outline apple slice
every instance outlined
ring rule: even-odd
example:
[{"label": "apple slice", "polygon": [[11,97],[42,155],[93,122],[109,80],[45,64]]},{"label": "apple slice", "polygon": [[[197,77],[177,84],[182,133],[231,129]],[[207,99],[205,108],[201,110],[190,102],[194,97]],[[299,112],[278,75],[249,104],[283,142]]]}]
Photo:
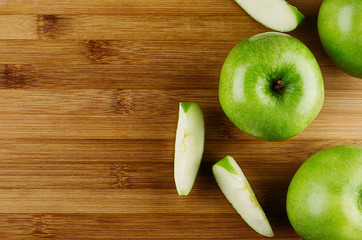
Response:
[{"label": "apple slice", "polygon": [[201,161],[204,148],[205,131],[203,114],[199,105],[193,102],[181,102],[179,105],[179,116],[176,136],[175,147],[174,170],[174,175],[177,191],[180,196],[189,194],[194,184]]},{"label": "apple slice", "polygon": [[266,216],[263,210],[258,202],[254,193],[245,176],[240,168],[234,159],[230,156],[227,156],[212,166],[212,170],[216,180],[221,190],[225,196],[235,209],[241,216],[250,227],[260,234],[269,237],[273,237],[274,235],[272,229]]},{"label": "apple slice", "polygon": [[288,32],[294,30],[304,18],[304,15],[300,12],[293,6],[289,4],[283,0],[235,0],[250,16],[260,23],[269,28],[277,31],[284,32]]}]

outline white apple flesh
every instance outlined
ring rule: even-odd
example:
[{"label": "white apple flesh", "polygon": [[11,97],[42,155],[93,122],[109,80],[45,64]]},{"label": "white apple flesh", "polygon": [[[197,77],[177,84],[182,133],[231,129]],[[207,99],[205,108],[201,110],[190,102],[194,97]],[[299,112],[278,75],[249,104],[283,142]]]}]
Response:
[{"label": "white apple flesh", "polygon": [[284,32],[289,32],[295,29],[303,19],[304,15],[300,12],[293,6],[289,4],[283,0],[235,0],[250,16],[260,23],[269,28],[277,31]]},{"label": "white apple flesh", "polygon": [[197,103],[189,102],[181,102],[179,105],[179,116],[176,135],[175,147],[174,170],[174,175],[177,191],[180,196],[187,195],[189,194],[194,184],[200,165],[204,149],[205,133],[204,119],[201,108]]},{"label": "white apple flesh", "polygon": [[256,197],[251,187],[242,171],[234,159],[230,156],[227,156],[215,164],[212,168],[216,181],[225,196],[235,209],[241,216],[250,227],[260,234],[265,236],[270,237],[274,236],[272,229],[266,216],[263,210],[258,202]]}]

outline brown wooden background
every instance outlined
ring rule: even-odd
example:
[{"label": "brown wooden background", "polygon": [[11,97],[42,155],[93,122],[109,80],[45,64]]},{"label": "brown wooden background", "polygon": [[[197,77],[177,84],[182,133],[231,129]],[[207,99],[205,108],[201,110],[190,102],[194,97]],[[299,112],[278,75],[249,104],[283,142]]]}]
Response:
[{"label": "brown wooden background", "polygon": [[[316,27],[316,18],[321,0],[289,0],[308,16],[298,29],[290,34],[304,42],[314,53],[321,66],[325,82],[326,95],[324,107],[317,119],[300,135],[282,142],[267,142],[255,139],[238,130],[224,115],[218,103],[218,76],[225,57],[237,42],[255,34],[269,30],[253,20],[233,0],[28,0],[0,0],[0,239],[7,239],[208,239],[263,239],[245,224],[220,192],[211,173],[212,164],[227,154],[234,156],[246,174],[269,218],[277,239],[299,239],[288,222],[285,210],[285,195],[290,180],[300,164],[312,154],[325,147],[343,143],[361,144],[362,130],[362,81],[348,76],[336,67],[321,48]],[[173,178],[173,154],[179,101],[198,101],[205,114],[207,141],[202,165],[193,190],[188,197],[177,197]]]}]

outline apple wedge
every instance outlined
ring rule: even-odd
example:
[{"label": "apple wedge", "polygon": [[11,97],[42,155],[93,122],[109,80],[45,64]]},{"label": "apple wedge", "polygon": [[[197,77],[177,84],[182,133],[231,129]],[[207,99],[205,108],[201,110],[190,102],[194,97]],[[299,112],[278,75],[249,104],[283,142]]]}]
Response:
[{"label": "apple wedge", "polygon": [[266,216],[263,210],[258,202],[254,193],[245,176],[240,168],[234,159],[230,156],[227,156],[212,166],[212,170],[215,177],[217,183],[225,196],[235,209],[241,216],[250,227],[260,234],[265,236],[270,237],[274,236],[272,229]]},{"label": "apple wedge", "polygon": [[269,28],[277,31],[284,32],[289,32],[295,29],[304,18],[304,15],[300,12],[293,6],[283,0],[235,0],[250,16],[260,23]]},{"label": "apple wedge", "polygon": [[177,191],[180,196],[187,195],[189,194],[194,184],[200,165],[204,149],[205,133],[204,118],[200,107],[197,103],[191,102],[181,102],[179,105],[179,116],[176,135],[175,147],[174,170],[174,175]]}]

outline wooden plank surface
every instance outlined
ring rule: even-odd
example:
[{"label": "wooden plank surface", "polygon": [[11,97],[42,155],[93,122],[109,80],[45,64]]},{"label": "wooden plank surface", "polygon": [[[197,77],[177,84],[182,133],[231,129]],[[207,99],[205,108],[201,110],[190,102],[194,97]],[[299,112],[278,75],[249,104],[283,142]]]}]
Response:
[{"label": "wooden plank surface", "polygon": [[[257,140],[241,132],[226,118],[220,107],[217,94],[220,69],[228,53],[237,42],[258,33],[270,31],[250,18],[233,0],[196,0],[190,1],[172,0],[2,0],[0,5],[0,239],[247,239],[265,239],[248,227],[225,199],[216,185],[211,172],[211,165],[227,154],[234,156],[246,174],[269,218],[277,239],[299,239],[288,222],[285,210],[285,196],[289,182],[297,168],[312,154],[326,147],[338,144],[362,144],[362,81],[347,75],[337,68],[324,52],[319,41],[316,25],[318,10],[322,0],[289,0],[307,16],[303,23],[291,34],[305,43],[314,53],[320,65],[324,78],[326,92],[325,103],[321,113],[307,129],[296,137],[277,143]],[[207,140],[202,165],[193,190],[189,197],[179,197],[176,192],[173,177],[173,155],[179,101],[198,101],[205,114]]]}]

